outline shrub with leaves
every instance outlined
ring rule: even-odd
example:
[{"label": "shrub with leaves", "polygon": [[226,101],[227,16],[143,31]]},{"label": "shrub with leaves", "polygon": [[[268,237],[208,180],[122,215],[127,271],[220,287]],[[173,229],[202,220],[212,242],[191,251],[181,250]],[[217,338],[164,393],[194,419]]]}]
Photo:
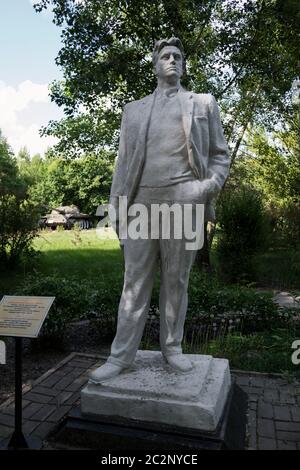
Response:
[{"label": "shrub with leaves", "polygon": [[220,231],[217,246],[217,252],[220,272],[227,281],[248,281],[252,279],[255,272],[254,259],[254,255],[262,251],[267,245],[269,233],[269,226],[267,216],[263,206],[262,199],[259,193],[252,189],[244,187],[240,189],[225,191],[219,203],[217,217],[220,227]]},{"label": "shrub with leaves", "polygon": [[38,222],[40,214],[39,207],[28,199],[19,199],[15,194],[5,194],[0,197],[0,263],[13,267],[24,257],[32,254],[33,250],[32,246],[32,242],[37,234],[38,228]]},{"label": "shrub with leaves", "polygon": [[27,277],[22,286],[17,290],[16,295],[55,296],[55,300],[47,316],[41,331],[40,335],[42,339],[46,338],[50,342],[58,340],[62,340],[65,334],[68,322],[82,318],[89,309],[92,296],[91,286],[83,280],[79,280],[67,278],[62,278],[55,274],[51,276],[32,275]]}]

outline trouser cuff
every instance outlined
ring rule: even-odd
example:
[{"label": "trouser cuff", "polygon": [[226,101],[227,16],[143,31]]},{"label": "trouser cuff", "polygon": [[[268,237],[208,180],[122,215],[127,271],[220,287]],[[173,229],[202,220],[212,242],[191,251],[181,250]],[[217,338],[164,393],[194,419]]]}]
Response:
[{"label": "trouser cuff", "polygon": [[181,349],[171,350],[163,350],[162,348],[162,352],[163,356],[168,357],[175,355],[180,355],[182,354],[182,350]]},{"label": "trouser cuff", "polygon": [[108,360],[107,358],[107,363],[110,363],[119,366],[123,368],[127,368],[130,367],[131,363],[127,363],[119,359],[112,357],[114,356],[109,356]]}]

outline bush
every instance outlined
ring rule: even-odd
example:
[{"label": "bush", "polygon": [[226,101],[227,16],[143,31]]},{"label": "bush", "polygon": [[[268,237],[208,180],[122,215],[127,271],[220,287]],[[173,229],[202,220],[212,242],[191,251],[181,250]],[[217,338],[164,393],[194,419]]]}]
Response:
[{"label": "bush", "polygon": [[266,214],[263,207],[262,199],[259,193],[250,188],[243,188],[241,189],[228,191],[223,194],[218,206],[217,218],[220,226],[220,232],[218,237],[216,250],[220,273],[228,282],[240,282],[252,280],[255,276],[254,256],[265,248],[268,242],[269,232],[269,227]]},{"label": "bush", "polygon": [[39,209],[35,204],[27,200],[20,199],[15,195],[7,194],[0,197],[0,263],[8,267],[13,267],[23,259],[33,254],[32,242],[38,231]]},{"label": "bush", "polygon": [[56,273],[50,276],[44,276],[37,273],[36,274],[27,276],[22,285],[16,290],[15,295],[55,296],[55,300],[45,321],[40,334],[40,340],[48,346],[54,345],[56,347],[58,341],[62,343],[66,333],[66,328],[69,322],[85,319],[91,320],[96,330],[98,331],[101,338],[110,339],[114,336],[116,329],[117,312],[121,290],[120,286],[109,283],[104,277],[99,279],[96,285],[92,280],[87,281],[81,278],[73,277],[64,278]]},{"label": "bush", "polygon": [[283,206],[274,211],[273,217],[275,218],[274,229],[274,233],[277,246],[288,248],[297,249],[300,247],[300,202],[286,201]]},{"label": "bush", "polygon": [[[275,328],[286,328],[295,314],[292,310],[280,309],[272,300],[272,294],[259,292],[250,287],[236,285],[224,286],[213,276],[204,274],[194,270],[191,276],[189,288],[189,303],[185,326],[185,339],[191,346],[205,342],[217,336],[224,336],[231,332],[239,332],[245,334],[264,331],[269,331],[270,327]],[[47,340],[48,344],[57,346],[57,341],[62,341],[66,335],[66,328],[69,322],[85,319],[89,319],[101,339],[109,341],[114,337],[116,331],[118,306],[121,293],[121,284],[113,283],[104,276],[95,282],[77,278],[63,278],[56,274],[49,276],[36,275],[27,276],[22,286],[18,288],[15,294],[20,295],[55,296],[55,300],[46,319],[40,334],[42,340]],[[160,323],[158,302],[159,296],[158,283],[156,283],[144,335],[144,342],[148,347],[158,343]]]},{"label": "bush", "polygon": [[300,374],[299,367],[291,362],[291,356],[292,352],[291,345],[300,332],[299,327],[291,325],[288,329],[275,329],[271,328],[268,332],[262,332],[249,335],[243,335],[234,333],[218,337],[207,343],[200,344],[194,351],[201,354],[208,354],[217,357],[223,357],[228,359],[232,368],[261,372],[276,373],[282,373],[288,376],[295,376],[299,378]]},{"label": "bush", "polygon": [[[192,349],[200,344],[206,344],[209,340],[219,337],[225,337],[228,333],[237,332],[245,334],[267,331],[271,328],[285,328],[289,326],[295,313],[292,309],[281,309],[272,301],[272,293],[258,292],[250,287],[236,285],[224,286],[213,276],[201,273],[195,270],[191,276],[189,287],[189,299],[188,310],[185,325],[185,342]],[[159,316],[158,299],[154,297],[144,335],[144,347],[149,347],[153,344],[158,342],[160,321]]]},{"label": "bush", "polygon": [[49,296],[55,296],[55,300],[46,318],[40,334],[40,339],[45,342],[56,345],[58,341],[62,341],[66,332],[66,327],[69,322],[84,317],[91,306],[92,293],[91,286],[83,280],[79,280],[62,278],[55,274],[52,276],[45,276],[35,275],[27,276],[23,284],[16,290],[16,295]]}]

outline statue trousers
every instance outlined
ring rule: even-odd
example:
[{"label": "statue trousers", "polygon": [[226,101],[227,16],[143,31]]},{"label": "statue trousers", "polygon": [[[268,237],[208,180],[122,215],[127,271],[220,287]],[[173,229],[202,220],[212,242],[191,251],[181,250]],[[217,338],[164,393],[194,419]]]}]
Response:
[{"label": "statue trousers", "polygon": [[[174,234],[174,227],[171,222],[170,237],[163,236],[162,229],[162,217],[159,222],[159,237],[154,239],[150,237],[150,216],[147,227],[149,235],[147,239],[133,239],[129,236],[123,241],[125,266],[124,283],[118,313],[117,332],[111,347],[111,352],[108,362],[124,367],[128,367],[133,362],[140,343],[149,310],[153,286],[156,273],[160,267],[160,292],[159,301],[160,323],[160,344],[163,355],[168,356],[182,353],[181,344],[183,337],[188,300],[187,292],[190,271],[196,255],[197,249],[186,249],[188,238],[184,235],[179,239]],[[140,187],[136,195],[134,203],[144,204],[150,212],[151,204],[166,204],[170,206],[176,203],[182,208],[186,204],[190,206],[192,213],[192,222],[194,231],[203,229],[199,226],[199,219],[196,220],[195,211],[196,204],[203,205],[203,211],[206,197],[201,190],[201,181],[196,179],[164,187],[154,188]],[[183,220],[179,218],[175,223],[183,224]],[[128,217],[128,226],[133,217]],[[203,225],[203,216],[200,222]]]}]

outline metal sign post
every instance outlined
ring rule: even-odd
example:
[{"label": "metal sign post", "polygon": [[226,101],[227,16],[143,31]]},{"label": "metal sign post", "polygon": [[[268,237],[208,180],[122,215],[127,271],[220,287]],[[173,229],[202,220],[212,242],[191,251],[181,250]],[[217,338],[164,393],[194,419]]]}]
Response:
[{"label": "metal sign post", "polygon": [[22,431],[22,342],[23,338],[35,338],[37,337],[48,312],[55,298],[51,297],[15,296],[4,296],[0,303],[0,336],[10,336],[15,338],[15,426],[14,431],[10,438],[3,441],[0,445],[1,449],[15,450],[34,449],[40,449],[42,446],[42,441],[34,437],[25,437]]},{"label": "metal sign post", "polygon": [[8,449],[24,449],[29,447],[23,434],[22,429],[22,337],[16,337],[15,340],[15,429],[12,435],[8,444]]}]

